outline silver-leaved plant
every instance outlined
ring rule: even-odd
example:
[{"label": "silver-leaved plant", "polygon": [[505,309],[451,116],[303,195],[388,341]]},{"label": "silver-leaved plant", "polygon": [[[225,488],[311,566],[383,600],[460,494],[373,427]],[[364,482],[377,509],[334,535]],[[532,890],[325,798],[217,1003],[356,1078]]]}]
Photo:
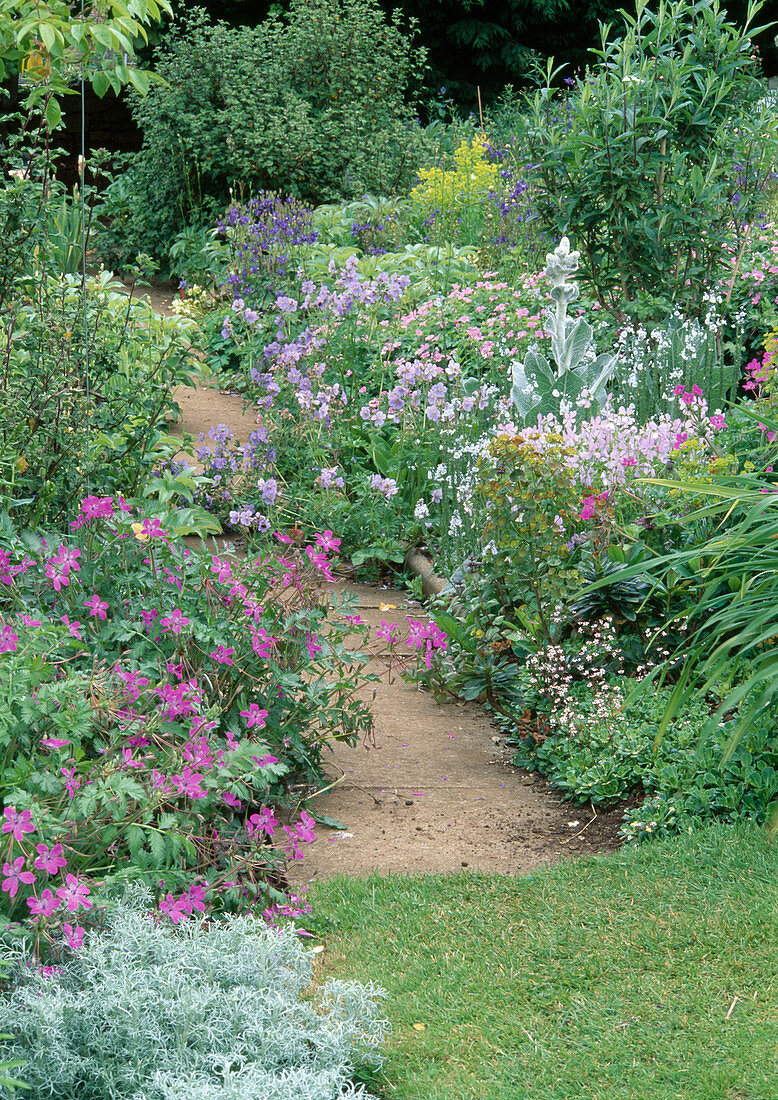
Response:
[{"label": "silver-leaved plant", "polygon": [[525,423],[530,415],[558,414],[564,402],[574,407],[584,404],[595,409],[605,403],[607,385],[616,367],[616,356],[609,354],[594,355],[592,345],[593,329],[583,316],[573,320],[567,316],[569,305],[578,299],[580,292],[578,284],[570,280],[579,267],[579,252],[570,250],[570,241],[564,236],[556,249],[546,256],[545,274],[552,281],[551,296],[555,305],[546,309],[546,328],[551,338],[552,364],[533,344],[522,361],[513,363],[511,397],[518,414]]}]

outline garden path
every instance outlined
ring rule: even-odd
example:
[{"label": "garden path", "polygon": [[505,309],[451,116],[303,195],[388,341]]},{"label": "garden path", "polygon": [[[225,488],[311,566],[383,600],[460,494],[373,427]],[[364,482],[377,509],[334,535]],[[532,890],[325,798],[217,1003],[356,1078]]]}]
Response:
[{"label": "garden path", "polygon": [[[541,779],[511,767],[502,741],[483,708],[475,704],[437,703],[432,694],[404,682],[379,650],[370,661],[369,671],[379,675],[379,682],[364,689],[364,697],[372,700],[375,728],[373,741],[353,747],[335,745],[328,763],[331,787],[310,800],[309,809],[344,824],[343,830],[321,826],[303,862],[290,869],[290,884],[297,886],[340,872],[447,872],[468,869],[520,873],[567,857],[614,848],[621,815],[563,804]],[[203,383],[195,391],[183,389],[176,394],[183,420],[171,430],[180,434],[183,428],[196,438],[218,424],[227,424],[242,441],[256,422],[239,397]],[[370,624],[372,638],[381,620],[403,624],[404,616],[423,617],[423,612],[403,591],[342,581],[333,587],[341,596],[346,590],[356,596],[362,617]],[[145,292],[159,312],[168,312],[173,295],[157,288]]]}]

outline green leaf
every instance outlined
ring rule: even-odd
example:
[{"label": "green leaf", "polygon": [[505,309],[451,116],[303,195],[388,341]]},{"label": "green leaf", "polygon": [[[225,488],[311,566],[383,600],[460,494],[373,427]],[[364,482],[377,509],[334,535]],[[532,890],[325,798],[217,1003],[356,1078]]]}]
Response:
[{"label": "green leaf", "polygon": [[90,83],[97,96],[103,98],[110,88],[110,83],[105,73],[99,70],[90,76]]},{"label": "green leaf", "polygon": [[346,830],[348,826],[334,818],[322,814],[318,814],[314,811],[310,811],[316,822],[330,828],[338,830]]},{"label": "green leaf", "polygon": [[57,40],[57,34],[53,26],[47,22],[41,22],[39,25],[39,36],[49,54],[51,53]]},{"label": "green leaf", "polygon": [[47,126],[50,131],[54,131],[60,124],[62,119],[62,113],[60,105],[57,99],[52,96],[47,102],[45,110],[45,118]]}]

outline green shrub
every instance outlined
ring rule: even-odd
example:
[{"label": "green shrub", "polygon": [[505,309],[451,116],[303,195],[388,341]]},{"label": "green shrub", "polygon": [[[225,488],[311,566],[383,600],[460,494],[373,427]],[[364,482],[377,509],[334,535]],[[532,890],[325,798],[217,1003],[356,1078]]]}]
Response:
[{"label": "green shrub", "polygon": [[583,257],[583,271],[603,303],[618,313],[637,312],[641,298],[654,296],[659,314],[666,314],[674,303],[684,314],[702,313],[705,294],[718,279],[734,245],[758,212],[767,179],[776,158],[777,131],[773,111],[759,103],[763,91],[747,28],[761,4],[751,4],[746,29],[740,31],[729,19],[717,0],[673,0],[652,10],[641,0],[622,37],[608,39],[609,27],[603,29],[602,47],[594,52],[597,64],[562,94],[556,89],[550,67],[544,87],[531,100],[524,136],[537,170],[534,185],[537,209],[549,231],[568,235]]},{"label": "green shrub", "polygon": [[[354,696],[365,661],[346,646],[356,628],[341,614],[332,622],[321,595],[320,579],[331,577],[329,550],[335,542],[321,535],[313,545],[251,560],[192,551],[152,518],[111,497],[88,496],[67,535],[15,538],[8,522],[0,524],[0,697],[0,801],[5,869],[0,886],[0,926],[12,920],[19,936],[32,909],[38,949],[53,937],[62,919],[63,877],[111,891],[121,881],[140,879],[155,890],[181,892],[219,910],[282,902],[280,873],[285,853],[296,860],[313,837],[305,813],[302,828],[288,824],[309,787],[320,782],[327,748],[335,739],[353,743],[372,727],[368,707]],[[181,919],[181,900],[169,894],[159,906],[172,920]],[[59,851],[58,859],[42,867],[39,857],[40,844]]]},{"label": "green shrub", "polygon": [[272,15],[256,28],[231,29],[220,23],[211,25],[199,8],[174,28],[156,55],[156,70],[168,83],[155,85],[146,97],[134,97],[133,114],[143,132],[143,147],[130,168],[131,186],[127,194],[127,255],[142,251],[166,258],[168,245],[185,224],[207,225],[227,203],[231,184],[245,197],[269,189],[320,203],[367,191],[387,195],[413,180],[422,134],[406,101],[423,66],[424,54],[412,45],[412,31],[405,32],[397,18],[387,23],[374,0],[294,0],[286,16]]},{"label": "green shrub", "polygon": [[[14,987],[0,999],[0,1028],[15,1035],[3,1051],[25,1061],[24,1072],[32,1100],[46,1096],[64,1100],[233,1100],[331,1100],[368,1095],[350,1082],[357,1064],[380,1064],[379,1048],[389,1027],[375,1003],[384,992],[372,985],[331,979],[317,990],[315,1004],[301,998],[312,977],[312,953],[303,947],[294,928],[268,929],[253,917],[235,918],[221,925],[190,921],[176,931],[159,925],[143,909],[144,895],[136,894],[110,914],[108,930],[91,932],[79,953],[67,956],[54,973],[43,974],[31,964],[19,966]],[[10,1095],[0,1083],[0,1096]]]},{"label": "green shrub", "polygon": [[168,437],[164,414],[176,411],[173,393],[178,386],[190,382],[198,369],[187,348],[187,322],[159,317],[146,302],[133,301],[105,272],[87,282],[85,295],[76,275],[18,279],[8,316],[0,320],[3,401],[0,410],[0,498],[5,508],[14,508],[16,520],[33,526],[60,517],[81,492],[135,494],[154,467],[172,455],[181,445]]},{"label": "green shrub", "polygon": [[772,720],[756,722],[734,752],[727,757],[728,725],[721,724],[708,734],[711,701],[700,696],[690,699],[658,742],[662,713],[670,697],[669,689],[646,693],[629,702],[631,683],[606,672],[613,662],[603,630],[604,619],[594,630],[594,640],[577,652],[552,648],[529,659],[519,675],[516,691],[521,704],[539,719],[530,735],[514,721],[519,707],[505,725],[521,740],[513,764],[541,772],[573,802],[606,805],[643,791],[649,798],[627,813],[621,835],[630,840],[667,835],[716,819],[765,821],[778,795],[778,745]]}]

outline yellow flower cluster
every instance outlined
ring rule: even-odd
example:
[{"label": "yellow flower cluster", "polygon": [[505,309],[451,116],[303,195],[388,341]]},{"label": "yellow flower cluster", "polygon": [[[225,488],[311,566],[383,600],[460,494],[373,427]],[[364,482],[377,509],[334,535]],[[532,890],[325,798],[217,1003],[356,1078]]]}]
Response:
[{"label": "yellow flower cluster", "polygon": [[427,210],[434,210],[450,214],[465,205],[484,200],[489,192],[498,190],[500,183],[497,165],[488,163],[485,154],[487,140],[484,135],[478,135],[470,143],[463,141],[454,153],[454,169],[444,169],[436,166],[419,169],[420,182],[410,194],[411,201]]}]

